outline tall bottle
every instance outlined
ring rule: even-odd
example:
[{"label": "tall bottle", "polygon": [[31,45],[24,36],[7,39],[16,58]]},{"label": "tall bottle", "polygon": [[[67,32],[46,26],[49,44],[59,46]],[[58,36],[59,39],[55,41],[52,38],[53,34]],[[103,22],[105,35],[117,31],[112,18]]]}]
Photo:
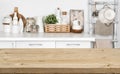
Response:
[{"label": "tall bottle", "polygon": [[12,23],[13,21],[12,26],[12,33],[19,33],[19,27],[17,14],[18,13],[14,12],[13,20]]},{"label": "tall bottle", "polygon": [[21,17],[19,20],[19,29],[20,33],[23,33],[24,29],[24,25]]},{"label": "tall bottle", "polygon": [[56,17],[58,21],[57,25],[58,24],[61,24],[62,20],[61,16],[61,12],[60,8],[57,8],[56,13]]},{"label": "tall bottle", "polygon": [[62,25],[68,25],[68,20],[67,13],[68,12],[64,11],[62,13]]}]

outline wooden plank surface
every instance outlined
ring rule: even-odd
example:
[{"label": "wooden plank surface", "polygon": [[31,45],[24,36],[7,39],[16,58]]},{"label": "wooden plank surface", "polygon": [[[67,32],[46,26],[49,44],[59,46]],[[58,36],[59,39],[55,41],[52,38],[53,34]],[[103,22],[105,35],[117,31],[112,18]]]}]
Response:
[{"label": "wooden plank surface", "polygon": [[120,49],[0,49],[0,73],[120,73]]}]

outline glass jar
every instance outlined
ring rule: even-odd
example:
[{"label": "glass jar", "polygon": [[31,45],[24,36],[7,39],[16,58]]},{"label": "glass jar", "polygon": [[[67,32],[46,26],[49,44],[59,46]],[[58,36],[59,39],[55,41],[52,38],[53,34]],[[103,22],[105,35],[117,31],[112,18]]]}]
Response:
[{"label": "glass jar", "polygon": [[31,24],[31,32],[34,33],[38,33],[39,31],[39,25],[37,25],[33,24],[32,26]]},{"label": "glass jar", "polygon": [[29,17],[25,20],[27,20],[27,22],[25,30],[27,32],[31,32],[31,25],[34,25],[36,22],[34,18],[30,17]]}]

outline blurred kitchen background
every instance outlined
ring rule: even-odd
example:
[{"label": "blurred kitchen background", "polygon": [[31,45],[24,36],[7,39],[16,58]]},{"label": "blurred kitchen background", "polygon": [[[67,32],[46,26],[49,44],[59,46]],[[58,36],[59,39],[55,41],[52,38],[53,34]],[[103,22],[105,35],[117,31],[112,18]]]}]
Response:
[{"label": "blurred kitchen background", "polygon": [[[37,16],[42,17],[51,13],[55,12],[55,10],[58,6],[59,7],[63,10],[68,11],[71,9],[77,9],[84,10],[84,33],[88,33],[89,32],[88,15],[88,0],[1,0],[0,3],[0,23],[1,21],[0,26],[0,30],[1,32],[3,28],[2,27],[2,21],[4,16],[8,16],[6,15],[9,14],[13,13],[14,7],[18,6],[17,7],[19,8],[19,12],[23,14],[26,17],[33,17]],[[117,47],[120,48],[120,25],[117,25],[117,38],[119,42],[117,43]],[[109,0],[102,0],[104,1],[111,1]],[[120,9],[117,10],[119,10],[118,14],[119,12],[120,14]],[[119,4],[119,7],[117,8],[120,8],[120,6]],[[119,2],[120,3],[120,0],[118,0]],[[97,0],[100,1],[101,1],[101,0]],[[119,16],[120,18],[120,15]]]}]

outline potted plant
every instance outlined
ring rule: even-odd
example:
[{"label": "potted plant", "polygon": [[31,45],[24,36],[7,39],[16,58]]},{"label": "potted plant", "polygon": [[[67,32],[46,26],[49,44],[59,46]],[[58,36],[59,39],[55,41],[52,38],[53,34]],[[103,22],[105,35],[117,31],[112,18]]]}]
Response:
[{"label": "potted plant", "polygon": [[51,15],[46,16],[45,21],[44,21],[46,25],[49,24],[56,24],[58,21],[55,15],[53,14],[49,14]]},{"label": "potted plant", "polygon": [[46,16],[44,20],[45,28],[45,32],[50,33],[66,33],[70,32],[70,26],[68,25],[62,26],[64,25],[58,24],[57,25],[58,21],[55,15],[53,14]]}]

